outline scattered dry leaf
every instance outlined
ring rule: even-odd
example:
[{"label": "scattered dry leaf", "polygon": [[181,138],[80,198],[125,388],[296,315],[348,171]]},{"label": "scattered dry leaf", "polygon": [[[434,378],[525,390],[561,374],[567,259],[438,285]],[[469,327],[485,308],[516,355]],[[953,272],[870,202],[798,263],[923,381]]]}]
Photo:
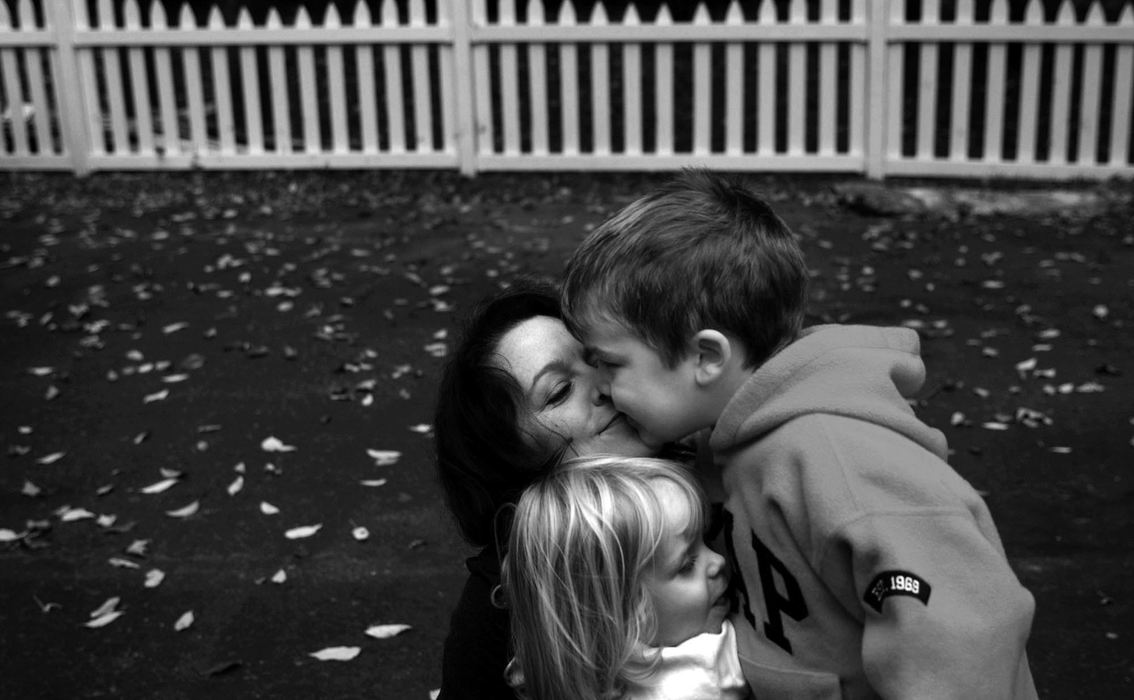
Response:
[{"label": "scattered dry leaf", "polygon": [[361,650],[359,647],[338,646],[340,647],[329,647],[310,654],[310,656],[323,661],[333,660],[334,661],[347,661],[352,660],[357,657]]},{"label": "scattered dry leaf", "polygon": [[179,509],[165,512],[168,516],[182,518],[191,516],[197,512],[199,508],[199,501],[195,501]]},{"label": "scattered dry leaf", "polygon": [[365,632],[369,636],[379,639],[391,638],[411,629],[411,626],[406,624],[379,624],[368,627]]},{"label": "scattered dry leaf", "polygon": [[302,526],[290,529],[285,532],[285,536],[289,539],[298,539],[310,537],[318,532],[321,528],[323,524],[315,524],[317,525]]}]

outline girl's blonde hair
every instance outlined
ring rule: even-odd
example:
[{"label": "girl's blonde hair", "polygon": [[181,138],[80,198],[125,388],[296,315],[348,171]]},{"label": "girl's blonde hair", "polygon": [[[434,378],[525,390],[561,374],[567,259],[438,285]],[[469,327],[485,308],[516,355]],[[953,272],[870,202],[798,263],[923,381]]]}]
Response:
[{"label": "girl's blonde hair", "polygon": [[676,512],[668,512],[658,497],[657,482],[670,482],[687,502],[680,534],[702,536],[706,515],[705,496],[690,472],[678,463],[660,459],[604,456],[568,460],[524,491],[516,507],[502,577],[510,613],[516,666],[522,677],[524,695],[542,700],[614,699],[639,682],[652,670],[652,660],[644,655],[644,646],[654,635],[658,624],[643,581],[665,535],[673,531]]}]

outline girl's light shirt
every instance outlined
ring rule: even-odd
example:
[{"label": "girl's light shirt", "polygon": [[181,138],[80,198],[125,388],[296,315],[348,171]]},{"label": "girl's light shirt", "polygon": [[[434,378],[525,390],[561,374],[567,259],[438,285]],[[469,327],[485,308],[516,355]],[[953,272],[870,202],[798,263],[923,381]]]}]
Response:
[{"label": "girl's light shirt", "polygon": [[625,700],[742,700],[749,697],[748,688],[740,668],[735,631],[727,619],[718,634],[703,633],[673,647],[660,647],[660,661],[654,673],[641,685],[625,695]]}]

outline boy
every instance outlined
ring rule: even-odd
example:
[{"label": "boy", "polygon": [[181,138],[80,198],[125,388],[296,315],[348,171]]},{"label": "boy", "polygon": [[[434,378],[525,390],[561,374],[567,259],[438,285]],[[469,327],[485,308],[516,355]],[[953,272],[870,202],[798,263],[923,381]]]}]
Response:
[{"label": "boy", "polygon": [[706,428],[724,490],[727,551],[739,574],[741,606],[737,631],[742,667],[756,697],[857,698],[1036,698],[1025,650],[1035,602],[1013,573],[988,510],[976,491],[946,463],[945,436],[916,419],[907,401],[922,385],[925,374],[916,333],[910,329],[831,325],[802,329],[808,276],[801,249],[787,226],[764,202],[734,182],[701,170],[688,172],[624,209],[590,234],[568,262],[563,291],[565,319],[604,373],[609,395],[647,442],[668,443]]}]

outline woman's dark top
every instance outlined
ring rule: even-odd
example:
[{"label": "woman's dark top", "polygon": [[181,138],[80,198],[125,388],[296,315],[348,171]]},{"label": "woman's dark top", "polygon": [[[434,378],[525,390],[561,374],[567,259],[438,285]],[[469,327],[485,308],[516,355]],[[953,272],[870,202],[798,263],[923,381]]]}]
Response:
[{"label": "woman's dark top", "polygon": [[439,700],[516,700],[517,696],[505,681],[505,669],[511,657],[509,638],[509,617],[507,611],[492,602],[500,598],[499,593],[493,598],[494,589],[500,584],[500,561],[494,546],[489,546],[465,562],[470,574],[466,581],[459,601],[452,614],[443,653],[441,690]]}]

